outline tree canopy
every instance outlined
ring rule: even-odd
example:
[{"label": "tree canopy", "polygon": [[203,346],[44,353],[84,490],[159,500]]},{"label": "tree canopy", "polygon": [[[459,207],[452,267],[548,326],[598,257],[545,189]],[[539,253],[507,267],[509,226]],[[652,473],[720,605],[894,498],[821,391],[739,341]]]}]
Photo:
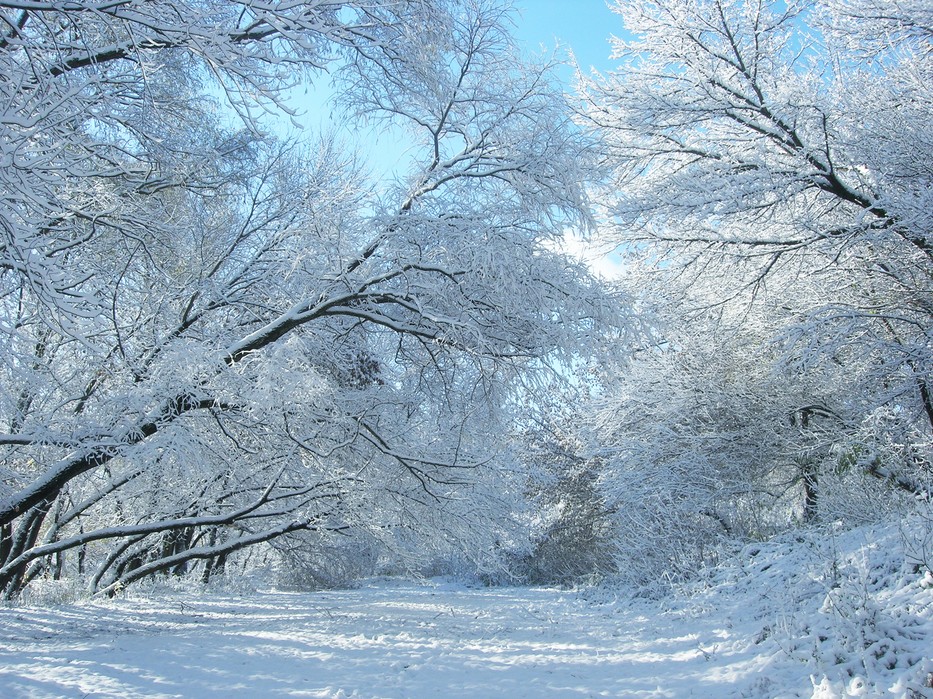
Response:
[{"label": "tree canopy", "polygon": [[[580,77],[576,96],[565,95],[551,61],[522,54],[511,35],[512,8],[497,0],[90,0],[0,4],[0,589],[10,598],[42,579],[69,579],[98,594],[165,573],[201,579],[269,564],[321,583],[392,565],[468,560],[473,569],[565,584],[593,575],[622,577],[639,584],[690,574],[719,544],[836,518],[863,519],[929,494],[933,459],[933,140],[930,133],[933,15],[926,4],[876,1],[614,0],[625,33],[613,40],[616,71]],[[334,114],[353,129],[386,128],[407,147],[406,163],[387,175],[371,175],[367,141],[325,132],[283,133],[298,87],[325,82],[332,88]],[[586,264],[560,252],[568,235],[616,247],[624,262],[615,281],[597,279]]]}]

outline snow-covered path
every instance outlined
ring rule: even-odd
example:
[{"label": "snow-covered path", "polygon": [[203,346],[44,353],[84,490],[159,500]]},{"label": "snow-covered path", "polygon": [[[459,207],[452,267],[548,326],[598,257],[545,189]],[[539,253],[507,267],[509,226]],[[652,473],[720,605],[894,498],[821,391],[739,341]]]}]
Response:
[{"label": "snow-covered path", "polygon": [[590,590],[602,603],[559,590],[516,588],[472,588],[434,580],[420,584],[375,580],[358,590],[305,593],[195,594],[165,593],[61,606],[0,608],[0,699],[101,698],[105,697],[213,699],[293,697],[399,699],[636,697],[786,699],[833,699],[845,697],[933,699],[933,571],[912,561],[905,546],[908,524],[870,525],[838,535],[821,530],[747,546],[696,584],[659,602],[635,599],[608,600],[609,590]]},{"label": "snow-covered path", "polygon": [[704,697],[733,696],[750,687],[757,667],[755,658],[728,650],[728,631],[694,619],[689,624],[664,615],[649,618],[629,608],[621,615],[615,606],[595,607],[560,591],[517,589],[467,589],[460,587],[383,584],[353,591],[296,594],[268,593],[241,598],[233,596],[168,596],[52,609],[24,608],[0,610],[0,695],[4,697],[368,697]]}]

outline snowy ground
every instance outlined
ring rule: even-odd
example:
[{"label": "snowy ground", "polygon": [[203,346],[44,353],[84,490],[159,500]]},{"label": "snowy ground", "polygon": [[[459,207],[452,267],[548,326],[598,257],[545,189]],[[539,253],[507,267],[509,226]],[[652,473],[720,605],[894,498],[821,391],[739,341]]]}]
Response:
[{"label": "snowy ground", "polygon": [[608,600],[604,592],[596,596],[542,589],[472,588],[435,581],[421,585],[383,581],[352,591],[305,593],[266,592],[246,596],[166,594],[56,607],[16,607],[0,609],[0,697],[414,697],[791,697],[892,696],[933,699],[928,676],[933,669],[933,590],[913,566],[905,566],[895,531],[864,529],[842,541],[777,543],[746,548],[737,563],[720,569],[688,595],[657,602]]}]

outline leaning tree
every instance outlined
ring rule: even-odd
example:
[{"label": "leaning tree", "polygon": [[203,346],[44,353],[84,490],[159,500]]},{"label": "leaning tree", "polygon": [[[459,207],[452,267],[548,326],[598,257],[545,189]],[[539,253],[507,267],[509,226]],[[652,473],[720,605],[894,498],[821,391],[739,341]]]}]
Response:
[{"label": "leaning tree", "polygon": [[[522,492],[496,469],[497,435],[516,405],[517,378],[547,357],[575,354],[616,315],[587,271],[554,253],[548,240],[588,223],[583,189],[589,153],[554,89],[549,66],[519,63],[507,34],[508,13],[492,2],[212,0],[0,3],[0,142],[2,149],[0,212],[0,455],[0,587],[11,597],[40,577],[79,576],[92,590],[110,591],[158,572],[210,576],[228,567],[236,552],[267,541],[291,550],[337,534],[364,531],[379,540],[403,542],[422,532],[492,550],[501,532],[497,520]],[[270,134],[268,115],[287,114],[295,85],[330,75],[347,121],[387,121],[412,144],[404,171],[386,183],[366,179],[361,148],[327,134],[285,141]]]}]

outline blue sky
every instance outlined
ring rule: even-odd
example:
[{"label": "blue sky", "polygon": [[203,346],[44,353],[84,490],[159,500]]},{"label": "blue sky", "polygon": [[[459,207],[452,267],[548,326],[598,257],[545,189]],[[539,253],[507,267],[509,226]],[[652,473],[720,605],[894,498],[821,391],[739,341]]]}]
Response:
[{"label": "blue sky", "polygon": [[605,0],[515,0],[515,5],[519,12],[516,17],[516,37],[532,51],[538,51],[541,46],[550,51],[558,43],[563,47],[571,48],[580,64],[585,68],[592,66],[603,72],[613,67],[608,58],[610,52],[609,35],[622,33],[622,20],[620,16],[610,11]]}]

